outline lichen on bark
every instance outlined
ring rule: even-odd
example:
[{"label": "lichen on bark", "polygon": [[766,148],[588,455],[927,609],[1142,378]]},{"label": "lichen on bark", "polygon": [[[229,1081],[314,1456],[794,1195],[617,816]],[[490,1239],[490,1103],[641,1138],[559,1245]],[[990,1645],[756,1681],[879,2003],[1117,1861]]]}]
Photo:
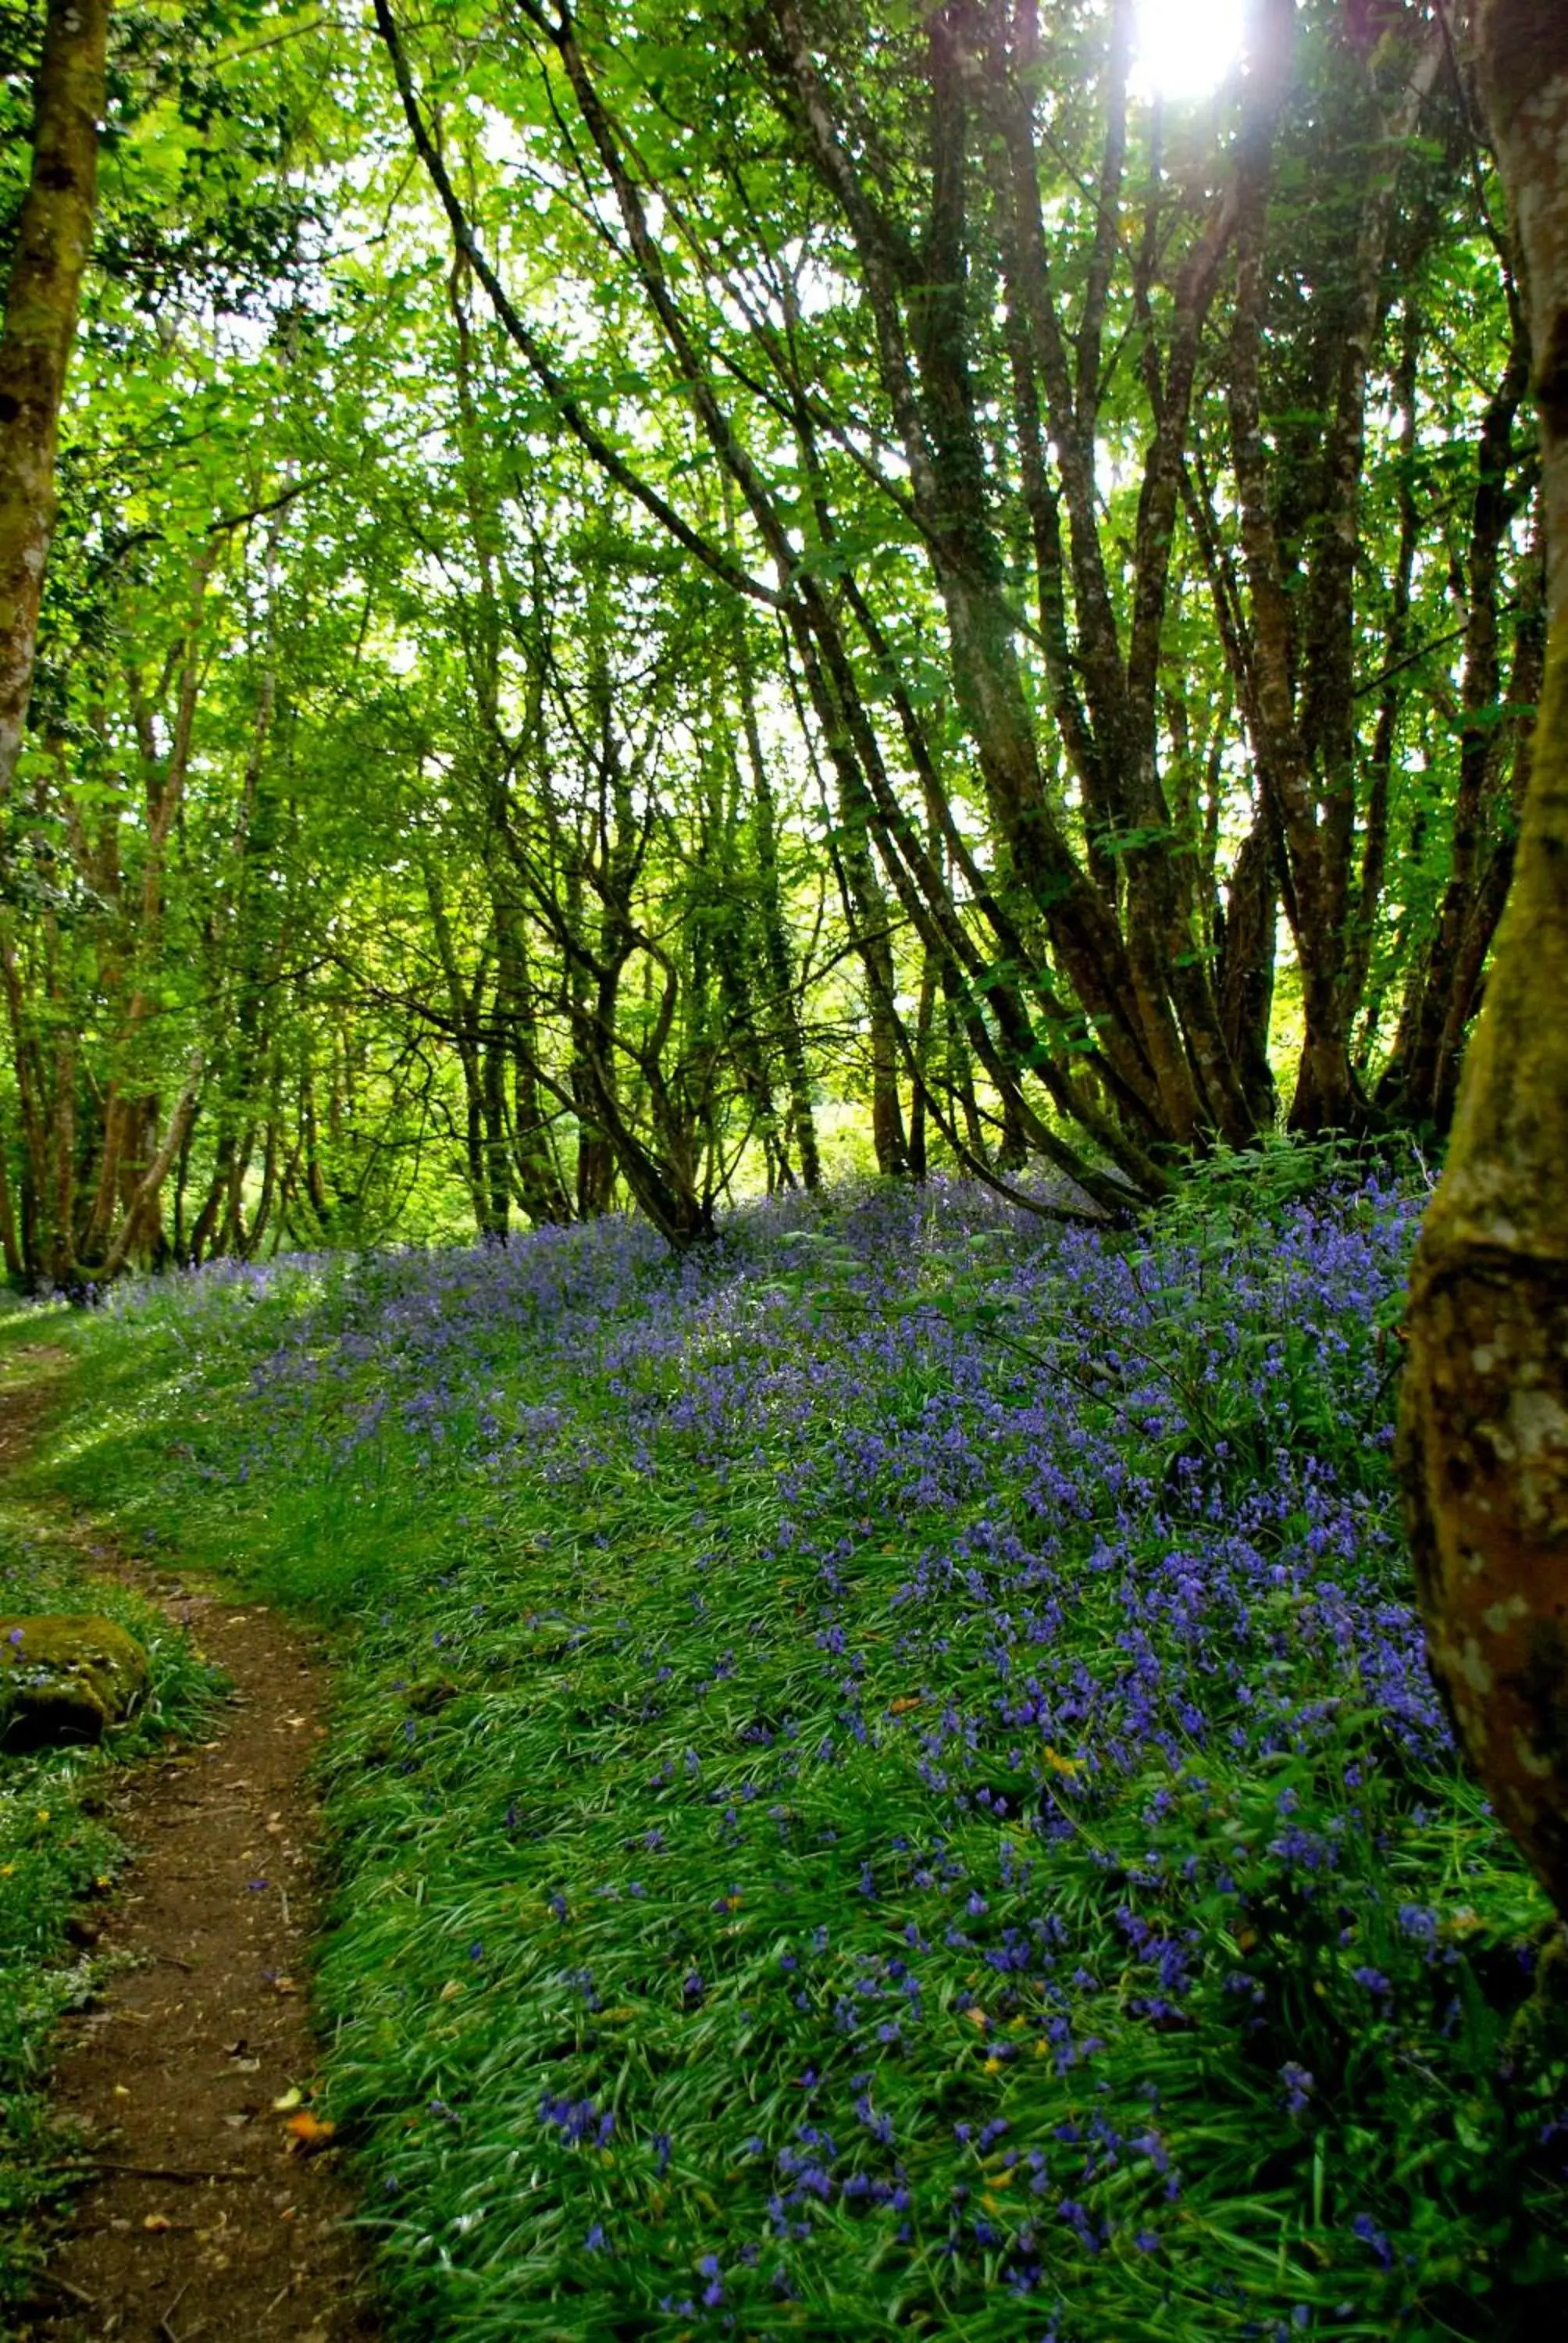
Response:
[{"label": "lichen on bark", "polygon": [[1515,872],[1478,1027],[1468,1053],[1448,1163],[1426,1220],[1412,1269],[1400,1455],[1429,1654],[1459,1735],[1503,1819],[1563,1916],[1568,1916],[1568,404],[1559,395],[1560,354],[1568,352],[1568,14],[1558,0],[1489,0],[1476,18],[1479,74],[1512,209],[1534,338],[1553,585],[1547,670]]}]

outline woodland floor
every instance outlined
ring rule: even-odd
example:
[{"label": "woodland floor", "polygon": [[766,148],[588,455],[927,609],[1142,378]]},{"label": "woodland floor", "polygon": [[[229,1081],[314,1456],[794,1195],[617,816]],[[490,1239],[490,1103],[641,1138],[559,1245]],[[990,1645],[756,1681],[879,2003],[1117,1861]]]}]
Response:
[{"label": "woodland floor", "polygon": [[[216,1585],[139,1564],[78,1514],[69,1533],[95,1576],[129,1584],[187,1629],[233,1684],[218,1737],[113,1776],[106,1815],[135,1856],[112,1900],[84,1925],[108,1975],[91,2006],[64,2022],[54,2083],[64,2148],[91,2172],[63,2218],[34,2303],[17,2330],[26,2343],[191,2343],[221,2337],[342,2343],[379,2332],[366,2298],[365,2255],[348,2222],[355,2203],[331,2146],[307,2154],[275,2103],[297,2090],[307,2102],[318,2054],[308,2024],[303,1965],[315,1925],[318,1823],[308,1764],[324,1729],[322,1659],[308,1641],[260,1605],[231,1602]],[[13,1475],[27,1459],[63,1382],[64,1357],[36,1352],[30,1382],[0,1394],[0,1475]]]},{"label": "woodland floor", "polygon": [[[156,1657],[139,1767],[98,1762],[0,1803],[0,1879],[27,1890],[52,1966],[31,1971],[24,1898],[1,1903],[0,2054],[23,2081],[9,2129],[24,2194],[16,2287],[36,2261],[35,2173],[67,2145],[30,2079],[46,2025],[98,1972],[71,1964],[51,1919],[116,1868],[87,1798],[122,1785],[119,1834],[144,1851],[104,1941],[132,1962],[72,2031],[59,2080],[105,2170],[80,2197],[29,2336],[246,2343],[367,2333],[352,2239],[374,2240],[378,2318],[410,2343],[627,2343],[629,2338],[1064,2343],[1529,2343],[1568,2332],[1568,2010],[1540,1960],[1552,1916],[1454,1753],[1427,1676],[1390,1461],[1398,1317],[1425,1173],[1290,1156],[1218,1165],[1136,1238],[1046,1229],[963,1182],[759,1203],[690,1257],[622,1219],[466,1250],[304,1256],[130,1285],[102,1311],[18,1322],[0,1343],[0,1391],[53,1341],[75,1361],[31,1463],[0,1477],[0,1549],[41,1606],[100,1568]],[[287,2097],[347,2143],[362,2202],[349,2229],[347,2171],[289,2148]],[[241,1696],[226,1716],[207,1673],[139,1598],[188,1619]],[[321,1659],[279,1623],[332,1634],[331,1738],[320,1736]],[[37,1973],[36,2025],[7,2031],[6,1980]],[[331,1909],[307,1909],[317,1817],[319,1789]]]}]

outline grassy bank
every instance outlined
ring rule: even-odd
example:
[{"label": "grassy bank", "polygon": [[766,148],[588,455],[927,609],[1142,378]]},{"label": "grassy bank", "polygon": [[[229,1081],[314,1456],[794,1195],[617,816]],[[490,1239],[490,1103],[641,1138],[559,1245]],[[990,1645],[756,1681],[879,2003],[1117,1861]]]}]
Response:
[{"label": "grassy bank", "polygon": [[[39,2258],[39,2216],[65,2184],[61,2167],[70,2144],[48,2126],[46,2065],[48,2036],[60,2014],[90,1994],[96,1966],[77,1912],[112,1886],[123,1856],[119,1843],[102,1818],[109,1774],[195,1728],[209,1711],[215,1685],[186,1641],[157,1614],[123,1589],[93,1575],[91,1562],[48,1513],[28,1502],[25,1475],[0,1483],[0,1613],[94,1612],[118,1621],[145,1641],[152,1664],[152,1690],[137,1720],[104,1747],[0,1755],[0,2329],[26,2292]],[[35,1325],[14,1319],[0,1340],[0,1400],[35,1374]]]},{"label": "grassy bank", "polygon": [[1207,1184],[1150,1240],[1100,1242],[957,1188],[742,1213],[702,1256],[677,1263],[633,1226],[544,1232],[505,1250],[231,1268],[128,1293],[80,1328],[82,1397],[54,1456],[64,1486],[343,1629],[342,1699],[327,1775],[337,1885],[319,1983],[333,2111],[357,2149],[402,2331],[435,2338],[929,2335],[1001,2338],[1535,2336],[1563,2310],[1568,2035],[1535,1973],[1544,1907],[1453,1760],[1411,1618],[1389,1464],[1396,1314],[1420,1191],[1389,1178],[1292,1197],[1257,1164]]}]

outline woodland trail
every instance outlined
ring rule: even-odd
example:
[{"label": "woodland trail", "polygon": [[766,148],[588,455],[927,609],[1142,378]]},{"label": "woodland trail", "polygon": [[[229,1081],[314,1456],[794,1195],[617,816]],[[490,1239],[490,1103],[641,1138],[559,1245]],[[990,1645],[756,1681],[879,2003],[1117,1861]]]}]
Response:
[{"label": "woodland trail", "polygon": [[[320,1735],[325,1679],[320,1656],[307,1638],[260,1606],[226,1598],[222,1589],[135,1561],[88,1521],[60,1522],[95,1575],[129,1584],[189,1630],[234,1685],[211,1740],[108,1778],[106,1816],[135,1856],[115,1896],[90,1921],[111,1973],[91,2006],[62,2026],[53,2096],[63,2137],[91,2173],[65,2214],[32,2309],[17,2332],[32,2343],[368,2343],[381,2331],[368,2299],[365,2246],[347,2224],[355,2203],[333,2146],[308,2153],[275,2102],[308,2088],[318,2060],[307,2014],[305,1962],[314,1928],[319,1825],[307,1765]],[[34,1380],[0,1396],[0,1477],[25,1462],[62,1383],[65,1361],[41,1352]]]}]

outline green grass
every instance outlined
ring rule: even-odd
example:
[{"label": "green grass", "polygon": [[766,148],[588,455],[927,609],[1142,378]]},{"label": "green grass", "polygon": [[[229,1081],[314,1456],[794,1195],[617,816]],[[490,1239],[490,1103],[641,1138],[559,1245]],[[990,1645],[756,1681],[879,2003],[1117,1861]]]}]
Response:
[{"label": "green grass", "polygon": [[[46,2087],[50,2033],[62,2014],[90,1996],[101,1964],[72,1946],[68,1928],[74,1909],[111,1889],[124,1859],[120,1844],[102,1818],[110,1775],[196,1729],[210,1712],[216,1680],[166,1618],[119,1585],[96,1576],[57,1518],[28,1498],[25,1480],[0,1486],[0,1609],[15,1612],[90,1611],[114,1619],[144,1640],[152,1663],[152,1688],[138,1717],[104,1746],[0,1756],[0,2327],[25,2298],[40,2258],[41,2219],[66,2186],[60,2170],[67,2143],[49,2125]],[[37,1320],[11,1320],[0,1355],[0,1379],[11,1387],[29,1374],[28,1353],[41,1336]]]}]

